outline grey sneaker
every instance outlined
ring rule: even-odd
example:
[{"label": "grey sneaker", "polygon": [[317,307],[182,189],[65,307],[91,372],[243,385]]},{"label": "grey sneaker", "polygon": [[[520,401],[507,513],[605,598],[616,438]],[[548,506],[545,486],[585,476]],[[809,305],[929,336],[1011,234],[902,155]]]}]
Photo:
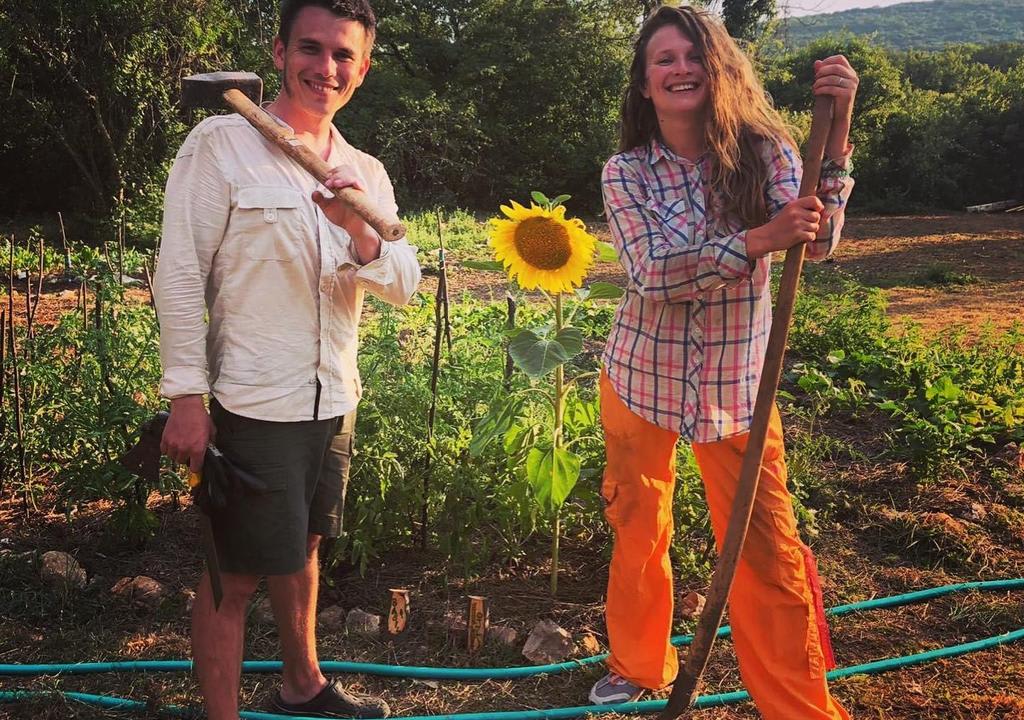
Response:
[{"label": "grey sneaker", "polygon": [[609,672],[592,686],[589,695],[590,702],[596,705],[608,705],[635,701],[644,693],[645,689],[613,672]]}]

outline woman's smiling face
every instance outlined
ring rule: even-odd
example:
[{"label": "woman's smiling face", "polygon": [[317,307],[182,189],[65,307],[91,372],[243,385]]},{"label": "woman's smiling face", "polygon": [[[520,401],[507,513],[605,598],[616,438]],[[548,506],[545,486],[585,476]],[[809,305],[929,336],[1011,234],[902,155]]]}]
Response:
[{"label": "woman's smiling face", "polygon": [[652,101],[656,113],[661,120],[683,115],[702,114],[709,99],[709,85],[703,57],[698,47],[675,25],[665,25],[652,35],[645,50],[645,84],[641,94]]}]

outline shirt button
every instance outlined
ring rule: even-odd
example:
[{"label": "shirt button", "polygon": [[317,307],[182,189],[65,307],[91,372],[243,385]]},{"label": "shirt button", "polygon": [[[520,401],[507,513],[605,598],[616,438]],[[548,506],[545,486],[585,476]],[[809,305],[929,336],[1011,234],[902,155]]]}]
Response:
[{"label": "shirt button", "polygon": [[320,291],[325,294],[330,292],[331,288],[331,283],[325,280],[320,283]]}]

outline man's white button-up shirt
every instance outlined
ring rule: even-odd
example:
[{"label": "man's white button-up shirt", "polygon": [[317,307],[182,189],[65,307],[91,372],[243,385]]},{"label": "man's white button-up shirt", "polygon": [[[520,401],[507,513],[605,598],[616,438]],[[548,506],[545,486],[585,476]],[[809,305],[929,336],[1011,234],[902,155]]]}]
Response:
[{"label": "man's white button-up shirt", "polygon": [[[297,421],[340,416],[354,409],[362,392],[356,361],[359,322],[365,290],[392,304],[405,304],[414,293],[421,276],[415,249],[404,240],[382,243],[379,259],[361,265],[347,231],[331,223],[311,200],[312,191],[322,186],[237,114],[208,118],[192,131],[180,149],[168,179],[160,254],[154,287],[161,332],[162,394],[170,398],[210,392],[227,410],[246,417],[275,421]],[[398,217],[393,188],[380,161],[350,146],[333,126],[329,166],[347,166],[383,213]]]}]

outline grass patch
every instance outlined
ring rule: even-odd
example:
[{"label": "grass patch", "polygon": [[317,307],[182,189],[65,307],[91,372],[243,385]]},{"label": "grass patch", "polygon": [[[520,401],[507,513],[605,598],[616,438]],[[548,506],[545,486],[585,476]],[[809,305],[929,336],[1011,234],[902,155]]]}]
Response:
[{"label": "grass patch", "polygon": [[890,273],[883,276],[872,276],[865,279],[864,283],[875,288],[888,289],[903,287],[938,288],[942,289],[955,290],[971,285],[977,284],[979,280],[976,276],[959,270],[947,263],[938,262],[915,270],[909,273]]}]

